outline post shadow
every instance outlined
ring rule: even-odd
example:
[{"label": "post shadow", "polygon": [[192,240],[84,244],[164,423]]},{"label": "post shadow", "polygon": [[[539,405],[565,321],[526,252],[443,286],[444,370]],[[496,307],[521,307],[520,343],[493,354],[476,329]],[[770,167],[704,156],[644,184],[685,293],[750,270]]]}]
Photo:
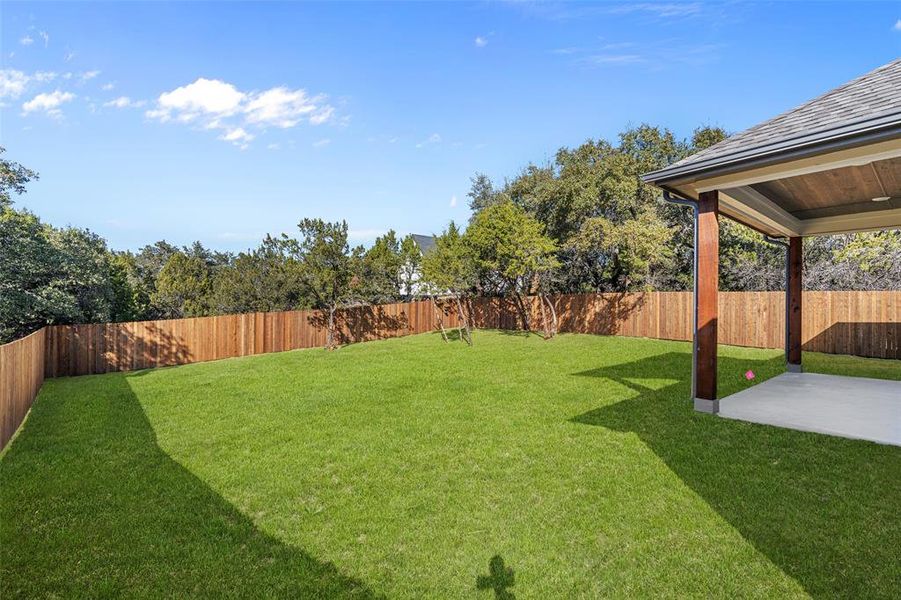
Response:
[{"label": "post shadow", "polygon": [[[609,378],[633,390],[636,395],[574,417],[573,422],[636,434],[686,484],[768,558],[815,596],[877,598],[901,589],[901,525],[897,516],[901,510],[901,459],[898,448],[866,442],[716,418],[693,411],[689,399],[691,359],[689,354],[668,353],[632,362],[580,372],[574,376]],[[735,392],[744,385],[739,376],[750,368],[762,379],[785,371],[782,355],[769,360],[742,360],[719,355],[719,381],[722,396]],[[677,381],[658,390],[641,382],[646,378]]]},{"label": "post shadow", "polygon": [[850,354],[878,358],[900,360],[901,356],[901,322],[836,322],[803,344],[803,350],[836,354]]},{"label": "post shadow", "polygon": [[[333,564],[320,560],[259,530],[249,519],[205,483],[168,456],[156,443],[156,436],[127,380],[139,374],[115,373],[89,383],[84,378],[49,380],[47,386],[72,389],[72,393],[54,393],[36,402],[23,433],[4,456],[0,490],[3,544],[0,550],[4,589],[10,596],[239,597],[328,598],[377,598],[364,582],[341,573]],[[42,472],[39,484],[35,485],[34,471]]]},{"label": "post shadow", "polygon": [[487,575],[479,575],[476,580],[476,588],[481,591],[486,590],[493,590],[496,600],[515,600],[515,595],[508,588],[513,587],[515,583],[515,574],[513,568],[506,565],[503,558],[499,555],[494,555],[489,562],[489,571]]}]

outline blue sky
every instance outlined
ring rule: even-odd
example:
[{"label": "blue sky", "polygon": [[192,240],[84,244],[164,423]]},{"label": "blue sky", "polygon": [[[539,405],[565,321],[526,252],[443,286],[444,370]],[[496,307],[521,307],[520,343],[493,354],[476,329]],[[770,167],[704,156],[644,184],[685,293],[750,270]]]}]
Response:
[{"label": "blue sky", "polygon": [[796,105],[899,56],[901,49],[901,11],[898,3],[531,3],[342,3],[314,4],[0,3],[0,50],[2,56],[0,139],[9,157],[40,171],[41,177],[18,202],[53,224],[87,227],[106,237],[115,249],[134,249],[162,238],[181,245],[197,239],[214,248],[238,250],[254,246],[266,232],[292,231],[303,216],[348,220],[355,242],[367,242],[390,227],[404,234],[438,232],[449,220],[466,221],[469,176],[481,170],[497,180],[594,136],[613,139],[623,128],[645,122],[667,126],[683,137],[703,123],[738,131]]}]

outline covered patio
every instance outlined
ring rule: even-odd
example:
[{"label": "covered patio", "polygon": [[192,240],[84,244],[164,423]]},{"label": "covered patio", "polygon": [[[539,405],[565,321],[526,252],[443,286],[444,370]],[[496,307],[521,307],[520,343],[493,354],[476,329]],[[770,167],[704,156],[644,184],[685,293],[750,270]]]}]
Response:
[{"label": "covered patio", "polygon": [[733,419],[901,446],[901,382],[876,379],[809,373],[785,373],[755,386],[738,392],[720,400],[720,416]]},{"label": "covered patio", "polygon": [[[879,68],[779,116],[751,128],[643,178],[663,190],[665,200],[692,207],[695,219],[694,339],[692,393],[695,410],[751,421],[901,445],[901,383],[802,374],[802,242],[804,237],[886,229],[901,227],[901,58]],[[719,218],[721,214],[760,232],[769,242],[783,246],[786,257],[785,375],[721,400],[717,396],[717,329],[719,274]]]}]

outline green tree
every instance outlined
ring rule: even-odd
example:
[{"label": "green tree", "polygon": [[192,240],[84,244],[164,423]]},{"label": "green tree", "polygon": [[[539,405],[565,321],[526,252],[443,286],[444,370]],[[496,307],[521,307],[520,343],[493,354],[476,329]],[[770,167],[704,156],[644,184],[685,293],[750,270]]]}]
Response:
[{"label": "green tree", "polygon": [[[10,207],[13,202],[11,196],[11,192],[19,195],[25,193],[26,189],[25,184],[32,180],[37,180],[39,177],[37,173],[27,168],[16,162],[0,158],[0,210]],[[4,147],[0,146],[0,156],[6,151]]]},{"label": "green tree", "polygon": [[72,228],[56,229],[44,224],[31,213],[6,207],[0,210],[0,338],[7,342],[49,324],[102,322],[112,320],[115,296],[111,276],[110,255],[102,238],[88,231]]},{"label": "green tree", "polygon": [[[683,209],[661,202],[659,190],[640,182],[641,174],[662,167],[723,138],[726,133],[712,126],[697,129],[690,140],[679,140],[671,131],[645,124],[623,131],[616,144],[603,140],[589,140],[575,148],[560,148],[550,164],[528,166],[497,190],[483,174],[473,178],[472,207],[477,214],[490,205],[510,200],[544,225],[546,233],[562,250],[557,254],[562,266],[552,279],[555,291],[583,291],[621,289],[626,281],[630,286],[678,289],[690,286],[692,229],[691,216]],[[626,238],[612,233],[619,230],[635,232],[649,226],[654,242],[667,241],[666,230],[671,232],[670,244],[626,244]],[[590,239],[600,243],[599,231],[606,231],[606,241],[618,237],[621,243],[587,244]],[[636,273],[622,271],[637,268]]]},{"label": "green tree", "polygon": [[259,247],[253,251],[240,253],[230,266],[220,268],[214,276],[214,305],[217,312],[234,313],[280,311],[308,308],[311,302],[304,296],[300,279],[300,263],[297,256],[297,241],[284,235],[277,237],[267,235]]},{"label": "green tree", "polygon": [[149,320],[162,318],[166,315],[163,307],[158,306],[153,302],[156,295],[158,277],[163,268],[172,256],[180,251],[178,247],[163,240],[142,247],[134,256],[134,267],[131,273],[132,283],[140,297],[146,297],[147,301],[143,306],[144,309],[139,318]]},{"label": "green tree", "polygon": [[435,247],[422,257],[421,270],[421,283],[432,301],[445,342],[447,338],[443,325],[442,311],[439,301],[440,297],[449,296],[455,304],[460,321],[460,337],[472,346],[471,323],[469,312],[465,309],[463,299],[476,285],[477,279],[475,259],[469,246],[455,223],[451,221],[445,231],[435,239]]},{"label": "green tree", "polygon": [[510,296],[519,308],[523,326],[526,331],[531,329],[530,316],[523,295],[540,289],[540,280],[559,265],[555,255],[558,246],[544,233],[544,226],[511,200],[484,209],[477,214],[464,235],[464,240],[471,250],[482,286]]},{"label": "green tree", "polygon": [[471,178],[471,190],[467,194],[470,199],[469,206],[471,210],[474,214],[498,201],[497,194],[489,177],[483,173],[478,173]]},{"label": "green tree", "polygon": [[810,238],[805,239],[804,250],[804,284],[807,289],[830,290],[901,290],[901,229],[884,231]]},{"label": "green tree", "polygon": [[142,320],[147,318],[151,311],[151,300],[137,272],[135,254],[127,252],[113,252],[110,257],[110,277],[113,290],[113,300],[112,319],[117,322]]},{"label": "green tree", "polygon": [[375,304],[396,302],[401,292],[400,278],[403,261],[401,254],[401,246],[394,231],[390,230],[384,235],[377,238],[372,246],[362,256],[361,290],[364,297],[367,301]]},{"label": "green tree", "polygon": [[321,219],[302,219],[298,226],[302,237],[297,247],[297,252],[300,262],[299,274],[302,287],[307,295],[313,300],[313,306],[324,313],[327,334],[326,348],[332,349],[338,346],[336,331],[336,312],[340,308],[359,298],[361,289],[359,277],[363,251],[361,247],[350,248],[348,241],[348,227],[345,221],[330,223]]},{"label": "green tree", "polygon": [[407,235],[402,241],[400,247],[400,288],[406,302],[413,300],[417,282],[419,278],[423,255],[418,245],[412,235]]},{"label": "green tree", "polygon": [[37,217],[28,212],[2,208],[0,212],[0,343],[5,343],[29,333],[60,318],[66,318],[74,313],[74,302],[54,285],[59,254],[47,235],[47,229]]},{"label": "green tree", "polygon": [[172,255],[160,271],[152,297],[153,303],[165,318],[179,318],[205,316],[211,314],[212,273],[210,267],[200,256],[187,254],[180,251]]},{"label": "green tree", "polygon": [[652,288],[651,277],[654,270],[665,266],[672,256],[670,245],[673,231],[654,213],[648,209],[633,219],[629,219],[618,225],[603,217],[597,217],[586,220],[577,234],[570,239],[569,247],[571,260],[582,264],[582,270],[594,291],[605,291],[616,290],[625,291],[648,290]]}]

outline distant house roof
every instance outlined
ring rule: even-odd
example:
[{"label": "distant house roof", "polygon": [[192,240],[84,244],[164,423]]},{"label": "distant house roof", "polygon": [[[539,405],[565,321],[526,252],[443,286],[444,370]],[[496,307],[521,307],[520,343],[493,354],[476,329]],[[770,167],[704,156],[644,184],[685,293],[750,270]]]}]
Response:
[{"label": "distant house roof", "polygon": [[814,154],[838,148],[866,144],[897,137],[901,127],[901,59],[897,59],[820,96],[796,108],[730,137],[723,141],[660,170],[644,175],[643,179],[648,183],[661,184],[694,178],[711,176],[715,172],[725,172],[747,168],[753,163],[784,160],[791,154]]},{"label": "distant house roof", "polygon": [[418,246],[422,254],[424,255],[433,248],[435,247],[435,237],[426,235],[412,234],[413,239]]}]

